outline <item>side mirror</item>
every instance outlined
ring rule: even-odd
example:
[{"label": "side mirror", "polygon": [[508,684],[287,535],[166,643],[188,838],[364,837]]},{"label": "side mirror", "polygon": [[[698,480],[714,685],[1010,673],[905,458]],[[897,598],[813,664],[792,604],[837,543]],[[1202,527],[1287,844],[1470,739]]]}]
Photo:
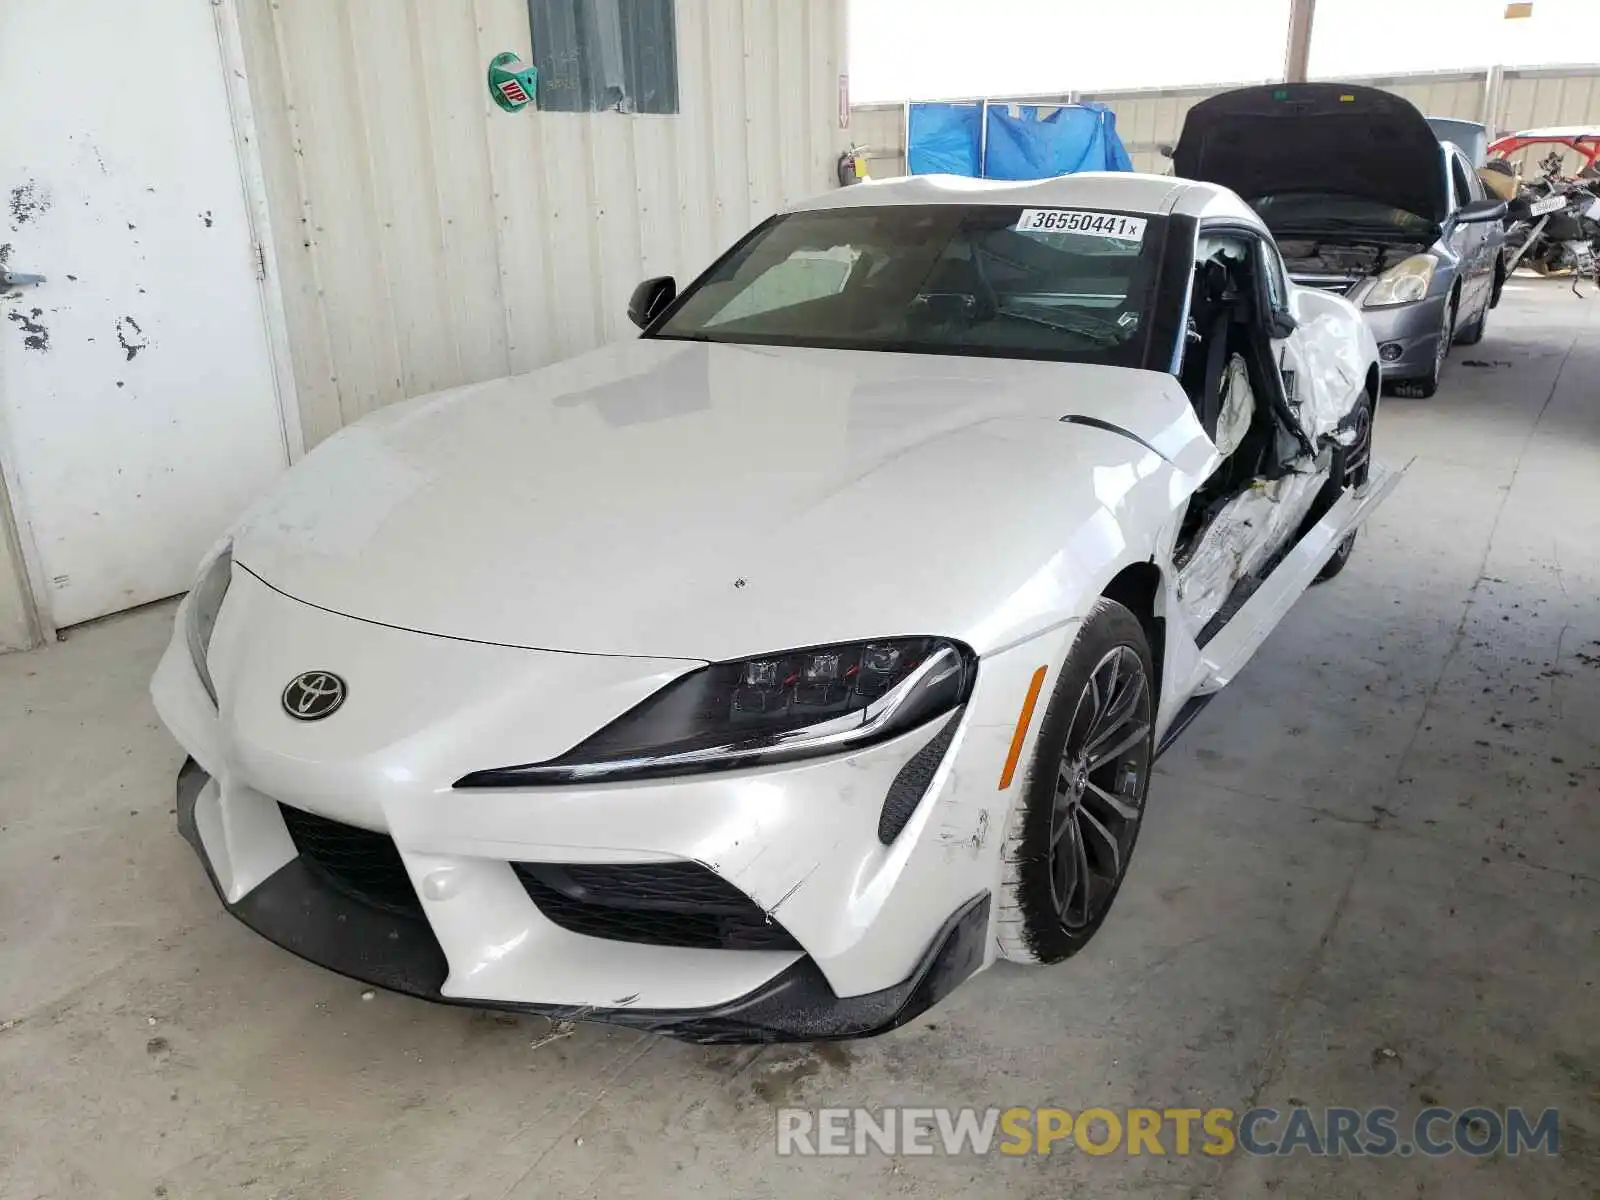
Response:
[{"label": "side mirror", "polygon": [[1156,146],[1157,151],[1160,156],[1169,160],[1173,158],[1175,153],[1175,147],[1173,143],[1163,142]]},{"label": "side mirror", "polygon": [[1502,200],[1491,198],[1469,202],[1457,211],[1456,218],[1459,223],[1473,223],[1499,221],[1505,217],[1507,210],[1507,203]]},{"label": "side mirror", "polygon": [[673,302],[677,294],[675,279],[669,275],[647,279],[637,285],[632,294],[627,309],[628,318],[641,329],[646,328]]},{"label": "side mirror", "polygon": [[1291,313],[1284,309],[1273,309],[1270,313],[1267,324],[1269,335],[1273,340],[1280,340],[1286,338],[1298,328],[1298,321]]}]

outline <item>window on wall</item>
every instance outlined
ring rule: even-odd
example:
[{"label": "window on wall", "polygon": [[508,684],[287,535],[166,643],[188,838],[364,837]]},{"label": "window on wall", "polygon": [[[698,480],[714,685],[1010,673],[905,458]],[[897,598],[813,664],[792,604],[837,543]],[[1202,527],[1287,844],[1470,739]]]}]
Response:
[{"label": "window on wall", "polygon": [[674,0],[528,0],[539,108],[551,111],[584,112],[607,111],[666,114],[678,112],[678,99]]}]

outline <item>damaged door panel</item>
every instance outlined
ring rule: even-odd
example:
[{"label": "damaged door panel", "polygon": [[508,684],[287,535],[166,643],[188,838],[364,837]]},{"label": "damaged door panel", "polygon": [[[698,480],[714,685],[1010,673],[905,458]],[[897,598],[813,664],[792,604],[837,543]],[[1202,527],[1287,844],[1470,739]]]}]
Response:
[{"label": "damaged door panel", "polygon": [[1206,673],[1199,694],[1215,692],[1230,683],[1342,544],[1398,484],[1404,472],[1374,466],[1368,483],[1358,491],[1344,491],[1325,515],[1301,538],[1203,649],[1202,655]]},{"label": "damaged door panel", "polygon": [[1325,347],[1339,344],[1315,324],[1338,316],[1295,302],[1299,295],[1288,287],[1277,250],[1252,231],[1223,228],[1202,231],[1198,241],[1182,379],[1223,461],[1188,503],[1174,550],[1175,596],[1184,623],[1201,647],[1228,625],[1290,551],[1298,535],[1336,499],[1327,482],[1341,470],[1351,432],[1341,427],[1362,396],[1362,377]]},{"label": "damaged door panel", "polygon": [[1327,477],[1325,463],[1321,471],[1310,470],[1269,481],[1260,479],[1225,504],[1207,528],[1178,576],[1177,593],[1193,627],[1200,630],[1196,640],[1203,645],[1218,626],[1219,616],[1225,621],[1231,604],[1235,609],[1244,598],[1236,594],[1254,579],[1306,518]]}]

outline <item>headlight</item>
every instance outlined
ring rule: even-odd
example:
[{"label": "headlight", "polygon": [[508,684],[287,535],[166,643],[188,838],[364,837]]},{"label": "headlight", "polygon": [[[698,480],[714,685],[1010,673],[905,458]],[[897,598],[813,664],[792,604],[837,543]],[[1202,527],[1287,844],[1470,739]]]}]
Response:
[{"label": "headlight", "polygon": [[1363,301],[1363,307],[1371,308],[1392,306],[1416,302],[1427,296],[1438,262],[1432,255],[1422,254],[1409,257],[1383,273]]},{"label": "headlight", "polygon": [[947,640],[922,637],[832,645],[710,665],[679,678],[562,756],[546,762],[475,772],[457,781],[456,787],[529,786],[685,774],[803,758],[855,749],[898,735],[959,707],[968,698],[976,675],[972,652]]},{"label": "headlight", "polygon": [[216,693],[208,666],[208,652],[217,617],[231,582],[232,567],[231,546],[227,546],[208,564],[191,590],[188,600],[185,632],[193,663],[207,693],[215,705]]}]

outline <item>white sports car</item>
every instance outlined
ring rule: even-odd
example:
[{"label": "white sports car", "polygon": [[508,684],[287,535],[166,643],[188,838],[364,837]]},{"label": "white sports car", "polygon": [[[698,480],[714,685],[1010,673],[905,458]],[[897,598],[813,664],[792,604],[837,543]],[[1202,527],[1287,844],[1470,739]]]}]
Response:
[{"label": "white sports car", "polygon": [[1394,482],[1369,456],[1380,374],[1374,341],[1343,297],[1291,285],[1262,221],[1230,191],[1180,180],[1117,173],[1009,185],[923,177],[838,190],[762,223],[679,295],[669,278],[642,283],[629,310],[645,334],[543,370],[394,405],[329,438],[244,517],[204,563],[152,685],[160,714],[191,757],[178,776],[179,821],[231,913],[285,949],[364,982],[446,1002],[621,1023],[701,1041],[807,1040],[876,1034],[909,1020],[995,958],[1052,963],[1081,949],[1104,920],[1130,864],[1155,756],[1242,666],[1306,587],[1343,566],[1360,522]]}]

